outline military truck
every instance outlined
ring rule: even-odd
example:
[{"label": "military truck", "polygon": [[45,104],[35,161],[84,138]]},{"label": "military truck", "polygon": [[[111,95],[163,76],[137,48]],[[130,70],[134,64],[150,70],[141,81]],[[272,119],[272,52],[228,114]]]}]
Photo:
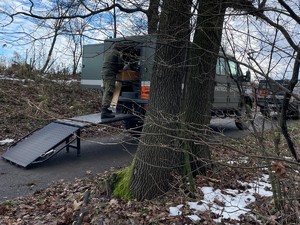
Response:
[{"label": "military truck", "polygon": [[[270,81],[272,80],[270,80],[263,79],[259,81],[257,99],[257,104],[260,108],[260,111],[264,116],[270,118],[268,117],[276,116],[281,112],[282,108],[283,101],[285,93],[276,83],[277,83],[281,85],[286,88],[288,88],[289,80],[285,79]],[[299,101],[292,97],[289,102],[289,105],[287,111],[287,116],[291,118],[298,119],[299,117],[299,107],[300,103]],[[298,92],[299,88],[299,85],[296,85],[294,91]]]},{"label": "military truck", "polygon": [[[101,70],[105,53],[110,49],[115,42],[122,42],[126,46],[124,55],[126,55],[128,63],[130,63],[131,70],[117,75],[116,89],[112,103],[112,107],[116,107],[116,112],[128,113],[132,113],[138,116],[125,121],[125,128],[130,129],[141,126],[143,123],[142,119],[146,112],[150,90],[151,77],[153,69],[156,41],[155,36],[132,36],[132,37],[108,39],[103,42],[104,43],[84,45],[83,50],[83,55],[81,81],[81,88],[101,88],[103,84],[101,74]],[[212,112],[212,116],[223,118],[230,117],[235,119],[236,127],[242,130],[248,128],[249,124],[246,119],[245,113],[247,108],[251,109],[253,101],[251,96],[247,95],[245,91],[245,86],[249,84],[250,80],[250,73],[243,75],[241,68],[234,57],[220,53],[217,62],[216,70],[215,87]]]}]

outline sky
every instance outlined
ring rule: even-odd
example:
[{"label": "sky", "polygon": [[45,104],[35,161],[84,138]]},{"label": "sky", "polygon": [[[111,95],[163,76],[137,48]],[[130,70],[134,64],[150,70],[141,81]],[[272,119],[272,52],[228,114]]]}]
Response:
[{"label": "sky", "polygon": [[[16,16],[11,24],[10,22],[10,18],[3,13],[22,11],[27,12],[30,6],[28,0],[2,0],[0,3],[0,62],[5,60],[2,58],[10,59],[15,58],[15,51],[21,56],[22,60],[26,59],[28,64],[31,58],[37,58],[42,66],[48,53],[53,35],[53,31],[47,28],[52,27],[55,22],[54,20],[49,20],[45,22],[38,22],[30,18],[26,18],[23,16]],[[71,29],[73,33],[84,31],[83,44],[93,44],[102,42],[103,40],[113,36],[113,26],[112,13],[109,12],[86,19],[77,19],[72,28]],[[74,44],[69,36],[63,34],[58,36],[56,45],[53,56],[57,66],[64,66],[70,64],[70,60],[74,49]],[[118,16],[117,19],[122,21],[122,24],[117,22],[118,31],[119,35],[131,35],[137,32],[132,30],[133,26],[132,24],[136,22],[136,16],[138,15],[133,16],[126,14],[117,11]],[[52,6],[54,1],[42,0],[34,0],[35,6],[33,12],[42,12],[43,16]]]},{"label": "sky", "polygon": [[[223,33],[223,38],[229,51],[233,51],[237,59],[246,63],[258,70],[262,69],[265,74],[270,70],[270,76],[277,79],[283,78],[284,74],[290,79],[293,64],[294,60],[291,60],[294,51],[287,42],[282,33],[270,26],[265,22],[250,15],[242,17],[238,16],[230,16],[226,18],[225,23],[226,28]],[[276,0],[268,0],[265,7],[272,8],[276,8],[277,12],[271,11],[265,11],[265,14],[274,22],[284,27],[290,35],[292,40],[297,44],[300,43],[300,25],[290,18],[284,15],[284,11],[280,11],[283,9],[278,4]],[[294,6],[292,8],[298,16],[300,13],[299,1],[288,1],[291,6],[293,2],[299,6],[292,5]],[[255,60],[249,60],[247,53]],[[232,11],[228,10],[228,14],[232,13]],[[269,54],[273,51],[273,54]]]},{"label": "sky", "polygon": [[[292,66],[293,61],[291,58],[293,51],[288,45],[282,34],[274,29],[268,26],[260,20],[252,16],[236,16],[239,12],[228,10],[226,19],[224,24],[223,45],[227,52],[235,55],[237,59],[259,71],[261,70],[265,73],[270,70],[270,77],[279,78],[286,74],[287,78],[291,76]],[[31,19],[25,19],[21,16],[16,17],[12,23],[8,25],[10,19],[1,12],[29,11],[29,0],[2,0],[0,3],[0,64],[3,58],[12,59],[16,51],[23,59],[27,57],[27,62],[32,58],[36,58],[39,62],[35,64],[40,67],[45,60],[47,54],[52,41],[45,39],[53,36],[47,27],[53,25],[54,21],[50,20],[43,24],[41,22],[39,26]],[[112,14],[106,13],[86,20],[78,20],[79,25],[84,31],[83,44],[92,44],[99,43],[113,35],[113,29]],[[145,27],[138,31],[141,23],[137,23],[142,14],[122,14],[117,11],[118,24],[118,36],[127,36],[146,33]],[[69,65],[74,44],[66,35],[59,35],[53,57],[57,68]],[[279,23],[290,32],[292,40],[296,43],[300,43],[300,25],[296,23],[282,13],[267,12],[266,14],[276,22],[278,18]],[[41,12],[45,14],[53,4],[53,1],[47,0],[34,0],[35,5],[34,12]],[[300,14],[300,7],[296,0],[290,2],[294,2],[293,8],[298,15]],[[268,0],[266,7],[272,7],[277,4],[275,0]],[[273,42],[277,44],[273,56],[271,56],[272,46]],[[147,6],[147,0],[139,1],[143,5]],[[248,52],[255,61],[248,58]],[[24,33],[30,34],[30,37]]]}]

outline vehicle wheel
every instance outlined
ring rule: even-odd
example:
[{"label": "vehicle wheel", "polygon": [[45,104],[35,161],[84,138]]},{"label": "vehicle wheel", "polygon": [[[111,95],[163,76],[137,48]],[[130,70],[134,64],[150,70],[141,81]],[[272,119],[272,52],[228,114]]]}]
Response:
[{"label": "vehicle wheel", "polygon": [[[237,111],[237,116],[235,120],[235,124],[238,129],[241,130],[245,130],[249,128],[253,120],[253,117],[251,109],[251,105],[247,104],[245,104],[241,109],[238,113]],[[250,113],[247,113],[248,112]]]},{"label": "vehicle wheel", "polygon": [[131,135],[135,137],[140,137],[142,130],[143,126],[143,122],[141,120],[134,118],[126,120],[124,122],[125,129],[128,130]]},{"label": "vehicle wheel", "polygon": [[270,114],[269,110],[264,108],[260,108],[260,111],[264,117],[269,118],[271,117]]},{"label": "vehicle wheel", "polygon": [[299,118],[299,113],[300,115],[298,105],[291,103],[290,104],[287,111],[287,116],[291,119],[298,120]]},{"label": "vehicle wheel", "polygon": [[293,111],[289,116],[290,118],[294,120],[298,120],[299,118],[299,111]]}]

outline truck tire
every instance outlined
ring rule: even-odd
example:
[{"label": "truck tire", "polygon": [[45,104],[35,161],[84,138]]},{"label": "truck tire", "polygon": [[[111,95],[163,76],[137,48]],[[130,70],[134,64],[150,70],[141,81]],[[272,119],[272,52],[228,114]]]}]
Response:
[{"label": "truck tire", "polygon": [[[247,103],[245,105],[241,107],[240,111],[237,112],[237,116],[235,120],[235,124],[238,129],[241,130],[245,130],[249,128],[253,119],[253,116],[251,110],[251,105]],[[247,115],[247,111],[251,112],[250,113],[250,115]]]},{"label": "truck tire", "polygon": [[293,112],[288,112],[288,116],[290,119],[297,120],[299,119],[299,111],[291,111]]},{"label": "truck tire", "polygon": [[287,113],[288,117],[292,119],[297,120],[299,119],[299,106],[296,104],[291,103],[289,106],[288,111],[287,109]]},{"label": "truck tire", "polygon": [[269,110],[263,107],[262,108],[261,106],[260,111],[264,117],[269,118],[271,117]]},{"label": "truck tire", "polygon": [[129,119],[124,121],[124,125],[125,129],[133,136],[136,137],[140,137],[142,130],[143,126],[143,122],[141,120],[134,118]]}]

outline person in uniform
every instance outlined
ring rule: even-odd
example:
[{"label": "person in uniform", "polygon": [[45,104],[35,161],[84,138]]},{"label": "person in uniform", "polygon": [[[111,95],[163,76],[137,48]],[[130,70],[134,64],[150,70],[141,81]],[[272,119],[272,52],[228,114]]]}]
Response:
[{"label": "person in uniform", "polygon": [[114,113],[109,109],[113,96],[113,95],[115,88],[116,77],[118,73],[122,72],[122,70],[126,70],[125,62],[122,58],[123,54],[122,52],[123,48],[121,44],[120,43],[116,43],[105,53],[102,71],[103,85],[103,93],[102,100],[101,117],[102,119],[107,118],[112,118],[116,116],[112,114]]}]

